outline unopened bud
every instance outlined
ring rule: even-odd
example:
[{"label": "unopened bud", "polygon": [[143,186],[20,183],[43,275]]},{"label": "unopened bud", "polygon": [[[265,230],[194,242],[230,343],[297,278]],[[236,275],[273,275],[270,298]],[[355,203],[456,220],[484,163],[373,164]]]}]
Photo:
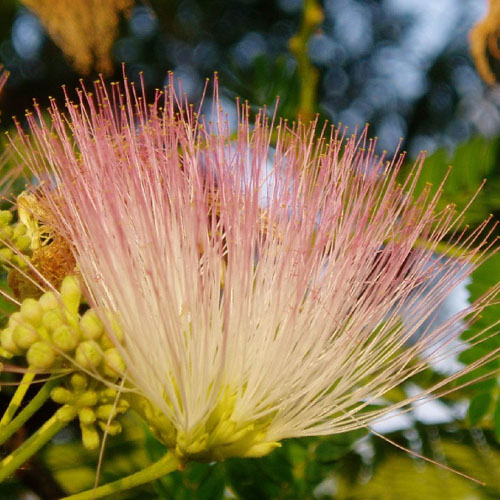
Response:
[{"label": "unopened bud", "polygon": [[100,443],[100,439],[99,434],[95,427],[92,425],[86,425],[82,423],[80,424],[82,435],[82,443],[84,447],[88,450],[93,450],[97,449]]},{"label": "unopened bud", "polygon": [[61,306],[61,302],[53,292],[45,292],[39,299],[39,303],[44,310],[56,309],[60,307]]},{"label": "unopened bud", "polygon": [[0,343],[3,348],[9,352],[15,355],[19,355],[23,352],[18,346],[15,342],[13,336],[13,328],[8,327],[1,331],[0,336]]},{"label": "unopened bud", "polygon": [[66,276],[61,285],[61,295],[62,301],[65,306],[70,312],[77,314],[80,303],[81,295],[81,290],[80,285],[78,279],[74,276]]},{"label": "unopened bud", "polygon": [[77,396],[74,404],[77,406],[82,407],[91,407],[96,405],[98,401],[98,397],[96,392],[91,390],[89,390]]},{"label": "unopened bud", "polygon": [[13,339],[18,346],[22,349],[29,349],[39,338],[37,330],[33,326],[23,325],[18,325],[14,328],[13,335]]},{"label": "unopened bud", "polygon": [[66,405],[61,408],[59,408],[55,414],[55,416],[59,421],[63,423],[67,423],[74,419],[77,414],[77,410],[72,406],[71,406]]},{"label": "unopened bud", "polygon": [[77,335],[75,331],[66,325],[61,325],[53,332],[52,336],[52,340],[55,346],[65,352],[73,351],[77,347],[78,343]]},{"label": "unopened bud", "polygon": [[9,240],[12,238],[13,234],[13,230],[10,226],[0,227],[0,239],[5,240]]},{"label": "unopened bud", "polygon": [[20,312],[16,312],[12,313],[9,317],[8,324],[9,327],[14,327],[18,325],[22,325],[24,322],[23,318]]},{"label": "unopened bud", "polygon": [[102,431],[107,433],[112,436],[115,436],[119,434],[122,430],[122,426],[120,422],[116,420],[114,420],[110,422],[99,421],[98,420],[98,424]]},{"label": "unopened bud", "polygon": [[117,415],[116,408],[111,404],[107,404],[105,405],[100,405],[96,410],[96,415],[98,419],[106,421],[111,418],[113,418]]},{"label": "unopened bud", "polygon": [[65,326],[65,322],[61,311],[57,309],[51,309],[53,310],[48,310],[44,312],[42,319],[42,324],[50,331],[55,331],[59,327],[63,325]]},{"label": "unopened bud", "polygon": [[29,349],[26,356],[29,366],[39,370],[47,370],[54,364],[56,357],[55,353],[52,347],[45,342],[41,341],[39,342],[35,342]]},{"label": "unopened bud", "polygon": [[61,387],[56,387],[51,391],[50,396],[53,401],[60,404],[70,404],[74,400],[74,396],[72,392],[65,388]]},{"label": "unopened bud", "polygon": [[31,245],[31,238],[27,235],[24,234],[17,237],[15,241],[15,245],[21,252],[29,250]]},{"label": "unopened bud", "polygon": [[13,215],[10,211],[6,210],[2,210],[1,212],[0,210],[0,226],[6,226],[12,221]]},{"label": "unopened bud", "polygon": [[126,367],[124,362],[120,354],[116,348],[112,348],[104,351],[104,360],[105,362],[103,371],[105,376],[107,376],[111,378],[115,378],[119,376],[124,373]]},{"label": "unopened bud", "polygon": [[15,225],[13,234],[14,238],[18,238],[26,234],[27,233],[27,229],[26,225],[22,224],[23,223],[19,223]]},{"label": "unopened bud", "polygon": [[22,316],[24,320],[28,322],[34,326],[39,326],[41,323],[43,312],[42,308],[38,301],[32,298],[28,298],[22,301],[20,311]]},{"label": "unopened bud", "polygon": [[88,340],[80,343],[77,348],[75,354],[75,359],[78,364],[84,368],[97,368],[101,361],[103,356],[100,348],[96,342],[92,340]]},{"label": "unopened bud", "polygon": [[72,375],[70,381],[72,387],[76,390],[84,390],[87,388],[88,384],[88,379],[86,375],[82,373],[77,372]]},{"label": "unopened bud", "polygon": [[96,417],[95,413],[91,408],[85,407],[78,410],[78,414],[80,422],[85,425],[89,425],[94,423],[96,419]]},{"label": "unopened bud", "polygon": [[80,327],[83,333],[83,337],[90,340],[95,340],[102,334],[104,329],[103,325],[95,311],[89,308],[83,315],[80,320]]},{"label": "unopened bud", "polygon": [[99,394],[99,401],[102,403],[107,403],[114,402],[117,397],[117,392],[114,388],[107,387],[106,388],[100,391]]},{"label": "unopened bud", "polygon": [[0,249],[0,261],[11,261],[14,255],[14,252],[9,248],[5,247]]}]

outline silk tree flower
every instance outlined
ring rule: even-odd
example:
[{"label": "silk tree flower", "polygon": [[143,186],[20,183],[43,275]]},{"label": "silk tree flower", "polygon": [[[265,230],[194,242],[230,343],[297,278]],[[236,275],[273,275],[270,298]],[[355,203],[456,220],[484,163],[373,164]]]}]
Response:
[{"label": "silk tree flower", "polygon": [[[208,120],[175,94],[173,81],[150,102],[128,82],[108,88],[103,82],[96,82],[94,91],[80,90],[76,103],[67,97],[65,113],[52,101],[49,121],[38,108],[27,116],[31,134],[20,133],[23,144],[18,151],[37,177],[33,192],[50,217],[45,222],[69,241],[91,305],[100,312],[110,332],[119,330],[123,339],[113,338],[126,364],[126,387],[143,401],[135,406],[159,438],[182,460],[218,460],[233,456],[257,457],[269,453],[285,438],[338,433],[361,428],[427,394],[446,390],[446,384],[460,376],[461,372],[411,398],[389,405],[378,404],[384,394],[440,359],[456,354],[456,339],[464,328],[464,319],[471,321],[494,300],[498,286],[469,308],[415,336],[416,331],[439,312],[447,296],[484,258],[491,246],[487,221],[471,233],[459,229],[462,216],[451,206],[437,210],[440,189],[415,192],[416,179],[424,165],[421,157],[407,178],[398,184],[403,154],[388,160],[375,155],[375,145],[364,130],[359,136],[274,119],[264,109],[251,118],[249,106],[240,106],[238,132],[232,135],[220,109],[216,85],[212,116]],[[454,258],[435,252],[443,239],[455,242]],[[495,350],[464,371],[488,362],[499,354]],[[116,324],[110,325],[110,311]]]}]

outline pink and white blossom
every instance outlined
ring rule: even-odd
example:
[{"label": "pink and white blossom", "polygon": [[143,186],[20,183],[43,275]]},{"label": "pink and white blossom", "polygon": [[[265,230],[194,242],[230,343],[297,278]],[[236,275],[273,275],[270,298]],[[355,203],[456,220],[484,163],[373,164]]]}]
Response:
[{"label": "pink and white blossom", "polygon": [[[262,455],[284,438],[345,432],[365,426],[410,400],[387,406],[371,406],[387,392],[439,359],[456,354],[456,340],[466,324],[492,301],[499,288],[443,323],[423,330],[415,341],[415,332],[438,313],[449,293],[480,263],[489,249],[487,221],[471,233],[460,229],[461,216],[452,206],[438,210],[439,188],[415,192],[416,180],[424,165],[420,157],[408,177],[399,184],[403,154],[388,160],[375,154],[375,145],[366,132],[350,136],[335,128],[319,130],[316,125],[292,124],[270,117],[264,109],[252,117],[248,106],[240,106],[237,134],[231,134],[219,108],[216,90],[212,117],[204,118],[174,93],[173,84],[157,94],[152,103],[130,83],[107,85],[98,81],[93,91],[81,90],[75,103],[68,97],[64,114],[52,101],[49,121],[39,109],[29,116],[30,135],[21,134],[26,145],[19,152],[37,177],[39,198],[54,214],[56,228],[71,242],[92,306],[117,314],[124,340],[118,347],[127,366],[127,382],[156,406],[177,432],[199,442],[214,416],[231,423],[234,434],[255,424],[260,436],[243,455]],[[454,242],[456,258],[436,257],[438,245],[445,240]],[[480,364],[499,355],[492,351]],[[444,390],[444,382],[431,390]]]}]

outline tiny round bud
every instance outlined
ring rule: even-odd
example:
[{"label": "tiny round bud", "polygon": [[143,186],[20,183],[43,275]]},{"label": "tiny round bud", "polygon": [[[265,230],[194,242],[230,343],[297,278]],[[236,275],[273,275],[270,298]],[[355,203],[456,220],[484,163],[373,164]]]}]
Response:
[{"label": "tiny round bud", "polygon": [[7,210],[3,210],[1,211],[0,212],[0,226],[6,226],[11,222],[13,218],[13,214],[9,211]]},{"label": "tiny round bud", "polygon": [[3,348],[9,352],[15,355],[19,355],[23,352],[18,346],[15,342],[13,336],[13,328],[9,327],[1,331],[0,336],[0,343]]},{"label": "tiny round bud", "polygon": [[80,422],[85,425],[89,425],[94,423],[96,419],[96,417],[95,413],[91,408],[85,407],[78,410],[78,414]]},{"label": "tiny round bud", "polygon": [[80,327],[82,331],[84,338],[90,340],[95,340],[102,334],[104,329],[103,325],[95,311],[89,308],[83,315],[80,320]]},{"label": "tiny round bud", "polygon": [[117,392],[114,388],[107,387],[99,391],[99,401],[102,403],[107,403],[114,402],[117,396]]},{"label": "tiny round bud", "polygon": [[24,323],[23,318],[20,312],[16,311],[10,315],[8,322],[8,326],[10,327],[14,327],[18,325],[22,325]]},{"label": "tiny round bud", "polygon": [[74,400],[74,396],[72,392],[67,389],[63,387],[56,387],[51,391],[50,396],[53,401],[60,404],[70,404]]},{"label": "tiny round bud", "polygon": [[91,407],[96,405],[98,401],[98,396],[96,392],[91,390],[89,390],[77,396],[74,405],[80,407]]},{"label": "tiny round bud", "polygon": [[60,308],[61,304],[60,300],[58,300],[57,296],[52,292],[46,292],[39,298],[39,302],[41,306],[44,310],[56,309]]},{"label": "tiny round bud", "polygon": [[14,230],[13,232],[13,230],[10,226],[0,227],[0,238],[3,240],[9,240],[12,238]]},{"label": "tiny round bud", "polygon": [[24,234],[17,237],[15,241],[15,246],[21,251],[25,251],[29,249],[31,245],[31,238],[27,235]]},{"label": "tiny round bud", "polygon": [[88,379],[86,375],[82,373],[77,372],[72,375],[70,381],[72,387],[76,390],[84,390],[87,388],[88,384]]},{"label": "tiny round bud", "polygon": [[107,405],[100,405],[96,410],[96,415],[98,419],[106,421],[110,419],[115,417],[117,413],[115,408],[114,405],[110,404],[105,404]]},{"label": "tiny round bud", "polygon": [[105,362],[103,371],[105,376],[107,376],[111,378],[115,378],[119,376],[124,373],[126,367],[122,357],[116,348],[112,348],[104,351],[104,362]]},{"label": "tiny round bud", "polygon": [[55,353],[52,347],[45,342],[41,341],[39,342],[35,342],[29,349],[26,356],[29,366],[39,370],[46,370],[50,368],[54,363],[56,359]]},{"label": "tiny round bud", "polygon": [[61,408],[59,408],[55,414],[55,416],[59,421],[63,423],[67,423],[71,421],[76,415],[77,414],[77,410],[72,406],[71,406],[66,405]]},{"label": "tiny round bud", "polygon": [[93,450],[97,449],[100,443],[100,439],[99,434],[95,427],[92,425],[86,425],[82,423],[80,424],[82,435],[82,443],[84,447],[88,450]]},{"label": "tiny round bud", "polygon": [[52,335],[52,340],[55,346],[65,352],[73,351],[78,345],[78,340],[76,332],[68,326],[63,324],[54,331]]},{"label": "tiny round bud", "polygon": [[27,231],[27,227],[26,225],[22,223],[19,223],[15,225],[14,230],[14,238],[18,238],[24,235],[26,235]]},{"label": "tiny round bud", "polygon": [[42,320],[43,310],[41,306],[38,301],[32,298],[26,298],[22,302],[20,310],[22,316],[24,320],[28,322],[34,326],[39,326]]},{"label": "tiny round bud", "polygon": [[92,340],[88,340],[80,343],[76,349],[75,355],[75,359],[78,364],[84,368],[97,368],[101,361],[103,357],[102,353],[100,348],[96,342]]},{"label": "tiny round bud", "polygon": [[107,432],[109,435],[114,436],[118,435],[122,430],[122,426],[120,422],[116,420],[115,420],[108,423],[107,421],[98,421],[99,426],[103,432]]},{"label": "tiny round bud", "polygon": [[61,297],[63,303],[69,311],[76,314],[78,310],[80,304],[81,294],[81,290],[80,285],[78,279],[74,276],[66,276],[61,285]]},{"label": "tiny round bud", "polygon": [[0,261],[11,261],[14,255],[14,252],[9,248],[5,247],[0,249]]},{"label": "tiny round bud", "polygon": [[39,339],[39,335],[37,331],[33,326],[29,325],[18,325],[14,328],[13,337],[16,344],[22,349],[28,349]]},{"label": "tiny round bud", "polygon": [[66,326],[63,317],[61,310],[53,309],[52,310],[48,310],[44,312],[42,319],[42,323],[44,327],[45,327],[50,331],[55,331],[58,327],[62,326]]}]

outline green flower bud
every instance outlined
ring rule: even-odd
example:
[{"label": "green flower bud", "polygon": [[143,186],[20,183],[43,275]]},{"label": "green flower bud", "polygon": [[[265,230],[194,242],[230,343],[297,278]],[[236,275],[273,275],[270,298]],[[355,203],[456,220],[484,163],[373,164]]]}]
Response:
[{"label": "green flower bud", "polygon": [[78,279],[74,276],[66,276],[61,284],[61,288],[60,290],[62,301],[66,308],[71,312],[77,314],[80,303],[81,295],[81,290],[80,285]]},{"label": "green flower bud", "polygon": [[43,310],[41,306],[38,301],[32,298],[28,298],[22,301],[20,311],[22,316],[24,320],[28,322],[35,327],[40,325],[42,320]]},{"label": "green flower bud", "polygon": [[8,240],[12,239],[13,233],[14,233],[13,229],[9,226],[4,227],[0,228],[0,238],[3,240]]},{"label": "green flower bud", "polygon": [[19,223],[15,225],[14,230],[14,235],[13,233],[14,238],[18,238],[24,235],[26,235],[27,231],[27,227],[23,223]]},{"label": "green flower bud", "polygon": [[14,255],[14,252],[9,248],[5,247],[0,249],[0,261],[11,261]]},{"label": "green flower bud", "polygon": [[3,348],[14,355],[18,355],[23,352],[18,346],[15,342],[13,336],[13,327],[8,327],[1,331],[0,336],[0,343]]},{"label": "green flower bud", "polygon": [[55,331],[58,327],[62,326],[66,326],[61,310],[53,309],[52,310],[48,310],[44,312],[42,319],[42,324],[50,331]]},{"label": "green flower bud", "polygon": [[87,425],[80,423],[80,426],[82,434],[82,443],[84,447],[88,450],[94,450],[98,448],[100,443],[100,439],[99,434],[95,427],[92,425]]},{"label": "green flower bud", "polygon": [[71,385],[74,389],[79,391],[84,390],[87,388],[88,384],[88,378],[85,374],[76,372],[72,375],[70,381]]},{"label": "green flower bud", "polygon": [[105,362],[103,370],[104,375],[110,378],[115,378],[119,376],[124,373],[126,367],[124,362],[120,354],[116,348],[112,348],[104,351],[104,362]]},{"label": "green flower bud", "polygon": [[96,405],[98,401],[98,397],[96,392],[91,390],[89,390],[79,395],[78,396],[74,402],[75,406],[82,407],[91,407]]},{"label": "green flower bud", "polygon": [[96,417],[95,413],[91,408],[85,407],[78,410],[78,414],[81,424],[88,425],[95,423]]},{"label": "green flower bud", "polygon": [[39,302],[41,306],[45,311],[53,309],[57,309],[61,307],[61,302],[53,292],[46,292],[39,298]]},{"label": "green flower bud", "polygon": [[15,254],[13,254],[11,261],[13,264],[20,268],[27,267],[28,263],[27,265],[26,257],[21,255]]},{"label": "green flower bud", "polygon": [[39,370],[46,370],[50,368],[54,363],[56,359],[56,355],[52,347],[44,341],[35,342],[29,349],[26,356],[29,366]]},{"label": "green flower bud", "polygon": [[31,238],[29,236],[25,235],[21,235],[15,239],[15,246],[22,252],[26,251],[30,249],[31,242]]},{"label": "green flower bud", "polygon": [[103,357],[101,350],[99,346],[95,341],[91,340],[87,340],[80,343],[77,348],[75,354],[75,359],[77,363],[81,366],[86,369],[93,368],[97,368],[101,362]]},{"label": "green flower bud", "polygon": [[39,335],[37,331],[33,326],[23,325],[18,325],[14,327],[13,339],[18,346],[22,349],[28,349],[39,339]]},{"label": "green flower bud", "polygon": [[20,312],[19,313],[18,311],[11,314],[8,321],[8,326],[13,328],[18,325],[22,325],[24,322],[23,318]]},{"label": "green flower bud", "polygon": [[118,435],[122,430],[122,426],[120,422],[116,420],[115,420],[108,423],[103,421],[98,421],[98,424],[102,431],[107,433],[112,436]]},{"label": "green flower bud", "polygon": [[9,211],[7,210],[3,210],[1,211],[0,212],[0,226],[6,226],[11,222],[13,218],[13,214]]},{"label": "green flower bud", "polygon": [[68,326],[63,324],[54,331],[52,335],[52,340],[55,346],[65,352],[73,351],[77,347],[78,343],[78,338],[76,332]]},{"label": "green flower bud", "polygon": [[118,402],[116,406],[117,408],[117,413],[121,413],[120,414],[124,413],[129,409],[130,405],[130,403],[125,399],[121,398]]},{"label": "green flower bud", "polygon": [[59,408],[55,414],[55,416],[59,421],[63,423],[67,423],[71,421],[77,414],[77,410],[74,407],[66,405],[61,408]]},{"label": "green flower bud", "polygon": [[96,411],[96,415],[98,419],[106,421],[115,417],[117,413],[116,408],[111,404],[107,404],[105,405],[101,405],[97,407]]},{"label": "green flower bud", "polygon": [[95,311],[89,308],[83,315],[80,320],[80,327],[83,333],[83,338],[90,340],[95,340],[103,333],[104,329],[103,325]]},{"label": "green flower bud", "polygon": [[106,388],[100,391],[99,394],[99,401],[102,403],[110,403],[114,402],[117,397],[117,392],[114,388],[107,387]]},{"label": "green flower bud", "polygon": [[60,404],[69,404],[73,402],[74,396],[72,392],[67,389],[63,387],[56,387],[51,391],[50,396],[53,401]]}]

